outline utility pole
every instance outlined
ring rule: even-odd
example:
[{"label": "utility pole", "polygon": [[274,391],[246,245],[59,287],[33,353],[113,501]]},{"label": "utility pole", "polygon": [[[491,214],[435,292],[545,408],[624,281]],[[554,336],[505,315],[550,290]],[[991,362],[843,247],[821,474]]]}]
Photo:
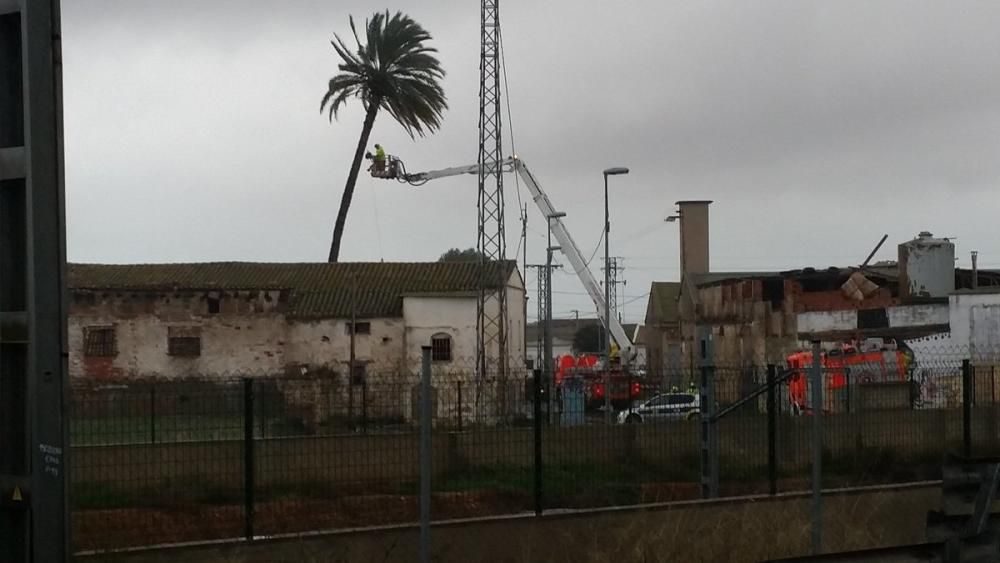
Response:
[{"label": "utility pole", "polygon": [[972,274],[972,280],[971,285],[972,289],[978,289],[978,251],[974,250],[971,252]]},{"label": "utility pole", "polygon": [[521,216],[522,228],[521,236],[522,242],[522,271],[526,271],[527,267],[527,217],[527,204],[525,203],[523,207]]},{"label": "utility pole", "polygon": [[550,388],[554,388],[554,369],[553,346],[552,323],[552,295],[551,280],[553,252],[560,247],[547,246],[547,256],[545,272],[546,282],[546,291],[547,295],[546,299],[544,356],[545,378],[546,385]]},{"label": "utility pole", "polygon": [[[522,210],[522,231],[521,235],[522,239],[521,243],[522,247],[522,275],[526,278],[527,274],[527,204],[525,203]],[[522,361],[526,359],[527,341],[526,327],[522,327],[522,350],[525,354],[525,358],[522,358]],[[522,305],[523,319],[527,319],[527,296],[526,292]],[[526,285],[526,280],[522,280]]]},{"label": "utility pole", "polygon": [[579,330],[579,312],[581,312],[577,309],[574,309],[570,311],[574,314],[574,336]]},{"label": "utility pole", "polygon": [[537,293],[536,334],[535,344],[536,358],[536,364],[538,368],[544,369],[544,365],[542,361],[544,357],[544,321],[547,310],[545,304],[547,293],[545,286],[547,279],[545,273],[546,264],[527,264],[526,268],[537,270],[537,282],[536,289]]},{"label": "utility pole", "polygon": [[[550,282],[551,282],[550,268],[549,264],[528,264],[526,268],[536,269],[538,281],[537,288],[537,308],[536,355],[538,367],[543,370],[543,374],[548,375],[546,371],[546,347],[547,337],[550,330],[551,298]],[[562,268],[560,264],[552,264],[551,269]]]}]

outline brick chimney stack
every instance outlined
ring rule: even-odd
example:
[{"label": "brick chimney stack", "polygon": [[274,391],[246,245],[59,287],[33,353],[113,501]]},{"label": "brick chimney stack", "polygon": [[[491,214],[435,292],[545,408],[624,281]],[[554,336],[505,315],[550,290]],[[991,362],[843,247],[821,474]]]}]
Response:
[{"label": "brick chimney stack", "polygon": [[710,269],[709,246],[709,205],[713,202],[706,200],[689,201],[676,201],[680,218],[680,257],[681,279],[688,273],[693,274],[708,273]]}]

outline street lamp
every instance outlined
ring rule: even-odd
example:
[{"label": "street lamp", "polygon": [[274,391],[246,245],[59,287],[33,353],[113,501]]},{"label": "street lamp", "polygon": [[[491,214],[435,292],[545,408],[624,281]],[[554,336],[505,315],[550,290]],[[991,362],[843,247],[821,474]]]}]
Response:
[{"label": "street lamp", "polygon": [[562,249],[558,246],[552,246],[551,235],[553,219],[558,219],[566,216],[566,212],[552,212],[546,216],[548,229],[548,241],[545,274],[546,286],[546,305],[545,303],[543,366],[546,384],[551,392],[553,386],[554,370],[552,364],[553,360],[552,324],[552,280],[551,276],[553,253]]},{"label": "street lamp", "polygon": [[606,334],[605,345],[605,376],[604,380],[605,402],[605,417],[608,424],[612,422],[610,363],[611,344],[610,321],[611,316],[610,309],[610,268],[609,239],[610,226],[608,198],[608,176],[628,174],[630,169],[624,167],[611,167],[603,170],[604,182],[604,202],[605,220],[604,239],[605,261],[605,330]]}]

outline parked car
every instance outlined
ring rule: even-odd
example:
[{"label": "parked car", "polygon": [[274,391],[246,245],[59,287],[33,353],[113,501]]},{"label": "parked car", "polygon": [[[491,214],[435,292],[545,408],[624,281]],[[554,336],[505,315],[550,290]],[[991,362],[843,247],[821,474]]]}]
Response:
[{"label": "parked car", "polygon": [[622,424],[629,423],[637,423],[667,420],[689,420],[697,418],[700,414],[700,396],[692,393],[667,393],[655,396],[635,406],[631,409],[622,411],[618,415],[618,422]]}]

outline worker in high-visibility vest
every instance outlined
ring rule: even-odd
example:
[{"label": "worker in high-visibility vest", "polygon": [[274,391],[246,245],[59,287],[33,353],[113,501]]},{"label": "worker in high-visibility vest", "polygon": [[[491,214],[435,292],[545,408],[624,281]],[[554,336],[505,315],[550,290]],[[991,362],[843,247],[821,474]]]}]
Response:
[{"label": "worker in high-visibility vest", "polygon": [[384,172],[385,168],[386,158],[386,154],[384,150],[381,145],[376,143],[375,146],[374,165],[376,173],[380,174]]}]

